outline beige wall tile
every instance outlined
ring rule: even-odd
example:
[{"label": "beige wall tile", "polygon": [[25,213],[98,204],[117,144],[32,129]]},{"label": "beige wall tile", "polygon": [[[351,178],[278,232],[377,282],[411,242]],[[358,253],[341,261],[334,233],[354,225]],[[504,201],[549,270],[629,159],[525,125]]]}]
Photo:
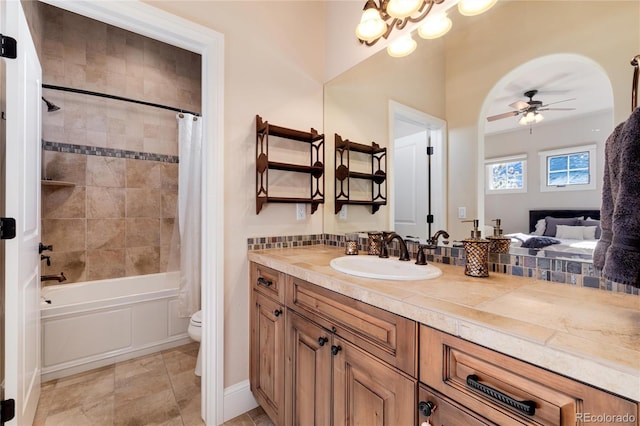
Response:
[{"label": "beige wall tile", "polygon": [[[55,275],[63,272],[67,280],[60,284],[67,284],[77,282],[81,282],[86,280],[86,253],[84,249],[76,251],[58,251],[58,247],[54,243],[54,250],[46,253],[50,258],[51,265],[47,266],[43,260],[42,265],[41,273],[45,275]],[[55,281],[46,281],[42,285],[54,285],[59,283]]]},{"label": "beige wall tile", "polygon": [[144,246],[146,247],[135,247],[126,249],[126,275],[129,276],[142,275],[160,272],[160,247]]},{"label": "beige wall tile", "polygon": [[42,186],[42,218],[48,219],[57,218],[82,218],[86,217],[86,188],[83,186],[68,187],[52,186]]},{"label": "beige wall tile", "polygon": [[87,247],[88,251],[102,249],[120,249],[125,247],[125,219],[87,219]]},{"label": "beige wall tile", "polygon": [[162,191],[162,218],[175,218],[177,214],[178,202],[178,195],[177,191]]},{"label": "beige wall tile", "polygon": [[153,189],[161,187],[161,162],[144,160],[128,159],[126,161],[126,174],[127,172],[126,184],[127,188],[144,188]]},{"label": "beige wall tile", "polygon": [[125,217],[125,188],[87,187],[87,218],[92,219],[117,219]]},{"label": "beige wall tile", "polygon": [[62,153],[51,151],[44,151],[43,160],[44,164],[43,171],[43,178],[72,182],[82,187],[85,183],[85,174],[87,166],[87,157],[80,154],[66,153]]},{"label": "beige wall tile", "polygon": [[87,252],[88,265],[87,272],[87,280],[95,280],[112,278],[125,277],[125,249],[115,249],[113,250],[91,250]]},{"label": "beige wall tile", "polygon": [[78,251],[85,250],[86,244],[85,240],[86,230],[86,219],[42,219],[42,239],[43,243],[53,245],[54,251],[62,252],[65,251]]},{"label": "beige wall tile", "polygon": [[160,219],[156,218],[128,218],[126,221],[126,247],[156,246],[160,246]]},{"label": "beige wall tile", "polygon": [[125,186],[125,159],[121,158],[105,157],[91,156],[87,156],[87,186],[119,187],[122,188]]},{"label": "beige wall tile", "polygon": [[[165,218],[161,220],[160,243],[161,246],[166,246],[171,244],[174,232],[174,228],[177,224],[174,218]],[[179,234],[180,233],[176,232],[176,237],[179,241]]]},{"label": "beige wall tile", "polygon": [[179,172],[179,163],[162,163],[161,168],[161,189],[168,190],[178,190]]},{"label": "beige wall tile", "polygon": [[161,205],[161,191],[158,189],[130,188],[126,188],[126,218],[133,218],[144,217],[149,218],[158,217],[158,213]]}]

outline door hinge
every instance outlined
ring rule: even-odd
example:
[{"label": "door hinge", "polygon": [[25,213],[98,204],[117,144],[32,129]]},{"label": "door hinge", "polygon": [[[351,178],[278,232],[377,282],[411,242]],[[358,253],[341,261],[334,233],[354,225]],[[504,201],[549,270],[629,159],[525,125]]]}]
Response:
[{"label": "door hinge", "polygon": [[0,239],[11,239],[15,238],[16,234],[16,222],[14,218],[0,218]]},{"label": "door hinge", "polygon": [[11,59],[17,59],[17,44],[16,39],[11,37],[0,34],[0,57],[5,57]]},{"label": "door hinge", "polygon": [[8,399],[0,401],[0,423],[3,424],[11,420],[15,417],[15,399]]},{"label": "door hinge", "polygon": [[433,155],[434,153],[434,147],[432,146],[428,146],[427,149],[427,155]]},{"label": "door hinge", "polygon": [[430,214],[428,214],[427,217],[427,223],[431,224],[434,223],[434,215]]}]

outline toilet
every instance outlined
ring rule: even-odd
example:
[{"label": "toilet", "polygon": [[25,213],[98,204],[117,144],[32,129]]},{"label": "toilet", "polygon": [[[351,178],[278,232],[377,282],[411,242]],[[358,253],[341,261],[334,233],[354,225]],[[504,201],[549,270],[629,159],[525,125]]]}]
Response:
[{"label": "toilet", "polygon": [[[190,322],[188,328],[188,334],[191,339],[198,342],[201,342],[202,332],[202,311],[200,310],[191,315]],[[201,376],[201,355],[202,351],[200,346],[198,353],[196,365],[195,370],[195,375]]]}]

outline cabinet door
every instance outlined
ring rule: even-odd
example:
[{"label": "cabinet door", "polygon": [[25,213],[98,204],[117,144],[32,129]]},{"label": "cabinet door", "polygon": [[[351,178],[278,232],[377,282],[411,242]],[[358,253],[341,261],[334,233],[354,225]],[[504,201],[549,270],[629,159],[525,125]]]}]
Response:
[{"label": "cabinet door", "polygon": [[286,387],[286,410],[285,419],[287,425],[305,426],[310,425],[329,425],[331,413],[331,334],[325,329],[303,317],[289,311],[287,319],[287,337],[286,350],[287,356],[285,377]]},{"label": "cabinet door", "polygon": [[382,362],[342,339],[334,337],[332,348],[333,358],[333,426],[350,425],[387,426],[410,425],[415,424],[416,400],[416,380],[387,364]]},{"label": "cabinet door", "polygon": [[280,425],[284,424],[284,373],[285,355],[284,350],[285,314],[283,306],[253,290],[252,295],[251,331],[250,374],[250,383],[252,392],[256,399],[274,423]]},{"label": "cabinet door", "polygon": [[445,397],[430,389],[423,385],[419,385],[419,389],[418,404],[425,403],[431,403],[431,412],[428,417],[418,409],[417,425],[421,425],[428,420],[430,424],[440,426],[457,426],[461,425],[470,426],[486,426],[495,424],[467,411],[459,405],[449,400]]}]

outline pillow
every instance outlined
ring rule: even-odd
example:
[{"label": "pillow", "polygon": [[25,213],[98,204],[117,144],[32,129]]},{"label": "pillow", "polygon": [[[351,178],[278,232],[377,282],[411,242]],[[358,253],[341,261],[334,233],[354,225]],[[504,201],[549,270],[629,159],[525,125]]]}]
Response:
[{"label": "pillow", "polygon": [[[591,239],[600,239],[601,235],[601,228],[600,221],[594,219],[588,218],[579,222],[580,225],[590,227],[595,226],[596,228],[595,237],[593,238],[588,238]],[[586,236],[585,239],[587,239]]]},{"label": "pillow", "polygon": [[551,245],[560,243],[561,242],[553,238],[541,236],[535,236],[537,237],[532,237],[527,240],[520,246],[526,248],[542,248]]},{"label": "pillow", "polygon": [[532,232],[532,235],[542,236],[544,233],[546,227],[546,223],[545,219],[539,219],[536,224],[534,232]]},{"label": "pillow", "polygon": [[556,236],[557,228],[558,225],[576,226],[582,218],[556,218],[549,216],[545,217],[546,226],[545,230],[543,234],[545,236],[552,236],[550,237]]},{"label": "pillow", "polygon": [[599,238],[596,238],[596,234],[598,227],[596,226],[582,226],[583,230],[583,239],[586,240],[594,240]]},{"label": "pillow", "polygon": [[[585,227],[579,226],[557,225],[556,238],[566,239],[583,240],[584,238],[584,233],[583,228]],[[595,228],[594,230],[593,230],[595,235]]]}]

